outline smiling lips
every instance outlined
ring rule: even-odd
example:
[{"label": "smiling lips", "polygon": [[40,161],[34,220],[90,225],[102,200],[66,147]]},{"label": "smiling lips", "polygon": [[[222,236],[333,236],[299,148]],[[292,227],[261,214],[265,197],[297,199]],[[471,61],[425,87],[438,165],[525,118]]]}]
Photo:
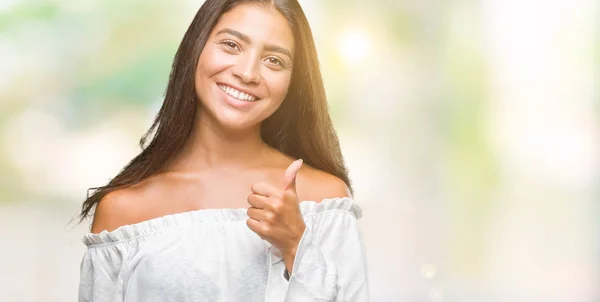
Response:
[{"label": "smiling lips", "polygon": [[239,91],[236,89],[226,85],[222,84],[218,84],[218,86],[222,91],[231,96],[241,101],[252,102],[258,100],[258,97]]}]

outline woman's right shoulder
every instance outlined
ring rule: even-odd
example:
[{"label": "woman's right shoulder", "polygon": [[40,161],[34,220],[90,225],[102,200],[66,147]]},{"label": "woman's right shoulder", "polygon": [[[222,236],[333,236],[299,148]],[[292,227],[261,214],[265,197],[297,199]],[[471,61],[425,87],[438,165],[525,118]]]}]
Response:
[{"label": "woman's right shoulder", "polygon": [[91,233],[99,233],[105,230],[110,232],[121,226],[133,223],[137,210],[140,205],[139,198],[139,194],[129,188],[123,188],[110,192],[103,197],[97,204],[94,212]]},{"label": "woman's right shoulder", "polygon": [[94,212],[91,233],[99,233],[105,230],[110,232],[121,226],[140,222],[145,213],[148,209],[148,205],[152,203],[151,199],[156,188],[160,182],[156,178],[152,178],[137,184],[112,191],[105,195],[97,204]]}]

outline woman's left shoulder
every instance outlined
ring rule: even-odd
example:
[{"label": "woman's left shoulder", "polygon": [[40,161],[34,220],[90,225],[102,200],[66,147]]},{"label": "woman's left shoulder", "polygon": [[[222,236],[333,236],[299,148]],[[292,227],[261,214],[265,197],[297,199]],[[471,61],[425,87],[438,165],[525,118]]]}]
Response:
[{"label": "woman's left shoulder", "polygon": [[315,168],[308,165],[304,164],[297,175],[296,186],[296,190],[299,200],[310,200],[320,202],[325,199],[349,197],[352,198],[351,193],[347,185],[343,180],[336,176],[327,172]]}]

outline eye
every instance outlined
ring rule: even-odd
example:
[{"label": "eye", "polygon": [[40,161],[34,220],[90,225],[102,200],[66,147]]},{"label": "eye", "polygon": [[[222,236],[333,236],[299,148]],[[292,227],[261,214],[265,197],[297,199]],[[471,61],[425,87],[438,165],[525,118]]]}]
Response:
[{"label": "eye", "polygon": [[225,40],[220,43],[226,46],[228,48],[232,50],[239,50],[238,44],[231,40]]},{"label": "eye", "polygon": [[272,57],[268,57],[267,60],[270,63],[278,66],[282,66],[284,65],[281,59],[277,58],[278,57],[270,56]]}]

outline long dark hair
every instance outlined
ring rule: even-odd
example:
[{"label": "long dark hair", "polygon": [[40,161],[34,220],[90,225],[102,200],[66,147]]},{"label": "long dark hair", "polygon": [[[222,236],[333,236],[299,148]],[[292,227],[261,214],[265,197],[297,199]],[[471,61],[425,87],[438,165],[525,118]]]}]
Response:
[{"label": "long dark hair", "polygon": [[199,103],[195,91],[194,77],[199,56],[220,16],[240,3],[256,2],[278,10],[287,20],[294,34],[296,49],[291,80],[287,95],[279,108],[261,124],[261,134],[263,141],[272,147],[294,158],[302,158],[307,164],[336,176],[343,180],[352,191],[347,169],[340,150],[338,138],[331,121],[315,46],[309,24],[297,0],[206,0],[198,11],[186,32],[174,58],[164,101],[151,127],[140,140],[141,152],[134,158],[105,186],[89,189],[96,191],[83,202],[80,221],[88,217],[96,204],[110,192],[139,183],[156,173],[181,151],[196,124],[196,115]]}]

